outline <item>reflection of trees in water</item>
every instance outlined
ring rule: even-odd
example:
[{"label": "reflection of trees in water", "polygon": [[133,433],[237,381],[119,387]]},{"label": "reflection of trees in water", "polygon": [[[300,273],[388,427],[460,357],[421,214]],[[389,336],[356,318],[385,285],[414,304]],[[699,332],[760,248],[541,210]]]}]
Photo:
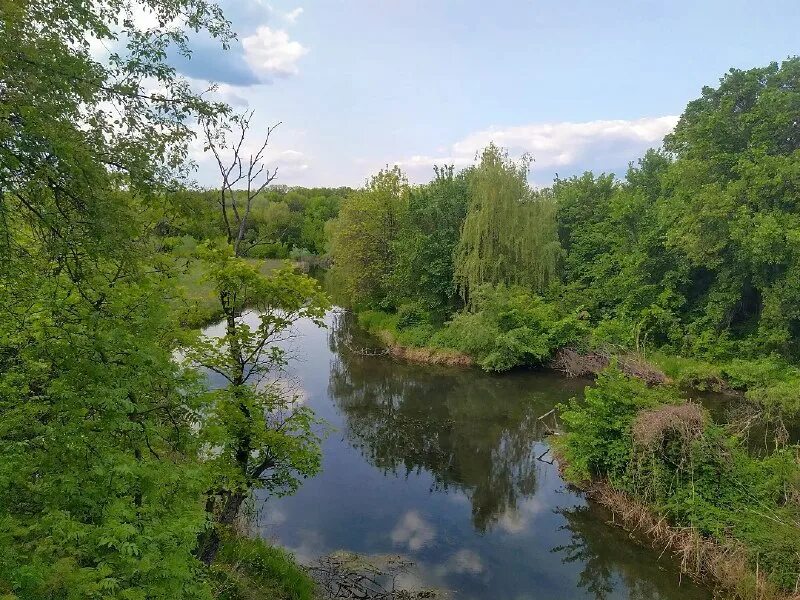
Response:
[{"label": "reflection of trees in water", "polygon": [[343,314],[333,328],[330,343],[336,355],[331,371],[330,394],[344,415],[350,440],[372,464],[386,472],[426,470],[431,473],[438,489],[456,488],[464,491],[471,499],[474,526],[483,532],[507,511],[515,508],[519,499],[535,492],[537,464],[532,442],[541,438],[537,429],[539,409],[532,401],[508,401],[525,396],[525,391],[513,382],[473,372],[438,371],[369,358],[347,349],[371,347],[369,339],[355,339],[348,316]]},{"label": "reflection of trees in water", "polygon": [[[429,471],[437,489],[453,488],[464,492],[471,501],[473,524],[481,532],[491,528],[504,514],[515,510],[520,501],[536,492],[538,463],[533,444],[544,436],[537,418],[552,408],[554,402],[578,393],[583,382],[566,383],[556,380],[488,376],[476,371],[457,371],[417,366],[359,355],[353,348],[376,348],[378,343],[353,327],[350,315],[341,315],[331,330],[329,342],[334,353],[328,393],[344,415],[347,437],[369,462],[385,472]],[[594,505],[559,510],[571,541],[552,550],[566,563],[574,563],[580,567],[579,585],[592,597],[602,600],[613,597],[623,588],[631,600],[676,598],[677,568],[662,571],[656,563],[657,555],[628,542],[626,534],[607,525],[608,514]],[[681,589],[680,598],[688,600],[709,598],[701,589],[688,585]]]},{"label": "reflection of trees in water", "polygon": [[[588,505],[557,511],[567,520],[563,528],[570,533],[570,543],[554,548],[553,552],[562,554],[562,562],[582,565],[578,585],[598,600],[609,598],[614,590],[623,587],[631,600],[652,600],[675,597],[677,565],[665,572],[656,562],[659,558],[656,553],[625,540],[625,532],[621,530],[610,530],[607,521],[610,515],[603,509],[595,505]],[[680,596],[686,600],[708,597],[703,592],[688,582]],[[659,560],[669,562],[669,557],[665,556]],[[653,564],[645,562],[652,555]],[[643,563],[649,567],[643,572]]]}]

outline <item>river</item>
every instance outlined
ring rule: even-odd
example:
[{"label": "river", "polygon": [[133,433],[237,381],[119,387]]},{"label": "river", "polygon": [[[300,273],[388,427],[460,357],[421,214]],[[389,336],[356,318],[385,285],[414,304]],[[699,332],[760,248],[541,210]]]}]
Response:
[{"label": "river", "polygon": [[470,600],[548,600],[599,599],[698,600],[712,597],[707,590],[680,576],[676,563],[667,555],[638,544],[624,531],[609,523],[610,515],[564,483],[547,449],[547,429],[538,418],[559,403],[580,394],[587,381],[571,380],[549,373],[518,371],[496,377],[474,369],[460,369],[402,363],[383,356],[366,356],[355,348],[375,347],[346,314],[336,310],[327,317],[327,330],[301,321],[290,349],[294,354],[286,381],[329,427],[323,446],[323,473],[304,482],[295,496],[256,500],[256,531],[263,537],[290,549],[303,562],[340,549],[369,554],[400,554],[415,562],[405,584],[450,590],[455,598]]}]

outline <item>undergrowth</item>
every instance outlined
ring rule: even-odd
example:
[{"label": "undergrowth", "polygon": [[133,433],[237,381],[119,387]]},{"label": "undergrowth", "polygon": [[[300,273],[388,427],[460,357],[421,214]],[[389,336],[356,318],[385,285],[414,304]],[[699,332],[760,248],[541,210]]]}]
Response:
[{"label": "undergrowth", "polygon": [[564,459],[566,477],[573,482],[601,481],[649,507],[672,527],[687,530],[722,547],[732,544],[742,548],[751,571],[757,571],[769,585],[788,594],[796,590],[800,576],[800,447],[781,443],[767,456],[751,456],[742,437],[713,422],[698,405],[686,403],[674,386],[649,387],[640,381],[625,376],[615,365],[599,376],[595,384],[586,389],[585,399],[571,401],[559,409],[568,432],[556,442]]}]

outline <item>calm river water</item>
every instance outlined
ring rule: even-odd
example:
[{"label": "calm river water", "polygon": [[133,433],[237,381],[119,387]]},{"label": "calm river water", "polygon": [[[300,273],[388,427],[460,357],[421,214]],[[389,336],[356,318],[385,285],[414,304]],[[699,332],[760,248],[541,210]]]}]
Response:
[{"label": "calm river water", "polygon": [[300,323],[292,348],[296,355],[287,374],[306,404],[333,428],[323,445],[323,471],[290,497],[258,502],[258,534],[290,549],[304,562],[340,549],[369,554],[401,554],[416,563],[411,577],[416,585],[450,590],[455,598],[474,600],[671,599],[710,599],[709,592],[682,578],[672,559],[635,543],[626,532],[609,524],[609,514],[566,486],[555,465],[547,463],[545,432],[538,418],[558,403],[581,393],[586,383],[545,373],[523,372],[494,376],[473,370],[414,365],[352,351],[375,344],[356,329],[347,314],[332,312],[327,330]]}]

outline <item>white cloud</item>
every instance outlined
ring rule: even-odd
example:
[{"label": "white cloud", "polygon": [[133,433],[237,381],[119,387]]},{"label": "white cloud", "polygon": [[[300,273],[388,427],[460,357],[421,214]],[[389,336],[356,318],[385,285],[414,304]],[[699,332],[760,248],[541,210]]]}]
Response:
[{"label": "white cloud", "polygon": [[514,535],[526,532],[530,530],[534,518],[546,508],[544,504],[535,497],[530,497],[519,503],[516,507],[505,512],[498,520],[498,526],[505,532],[509,534]]},{"label": "white cloud", "polygon": [[485,567],[479,555],[474,551],[467,549],[462,549],[449,558],[445,566],[445,571],[460,574],[470,574],[475,575],[484,571]]},{"label": "white cloud", "polygon": [[301,57],[308,53],[308,49],[298,42],[291,40],[288,33],[283,30],[275,30],[262,24],[255,33],[242,39],[245,58],[252,69],[258,74],[265,78],[290,76],[298,73],[297,63]]},{"label": "white cloud", "polygon": [[541,123],[503,128],[493,127],[471,133],[436,155],[417,155],[395,162],[408,171],[410,177],[416,181],[418,174],[429,179],[432,165],[437,164],[454,164],[457,168],[472,164],[477,152],[492,142],[507,149],[513,157],[528,153],[534,158],[533,171],[565,169],[613,169],[624,165],[642,155],[647,148],[659,145],[664,135],[670,132],[678,121],[678,116],[668,115],[628,120],[599,120],[583,122],[567,122]]}]

